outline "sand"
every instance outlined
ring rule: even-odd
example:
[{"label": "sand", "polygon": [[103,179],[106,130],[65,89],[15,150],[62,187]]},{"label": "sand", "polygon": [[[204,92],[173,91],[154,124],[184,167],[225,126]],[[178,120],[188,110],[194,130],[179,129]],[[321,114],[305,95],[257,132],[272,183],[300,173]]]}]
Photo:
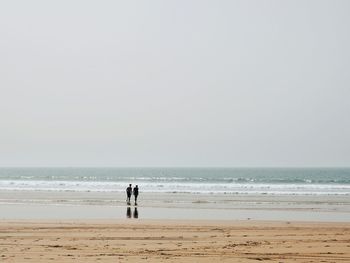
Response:
[{"label": "sand", "polygon": [[50,221],[26,220],[8,221],[1,220],[0,225],[0,262],[107,262],[233,262],[257,262],[261,261],[274,262],[350,262],[350,223],[320,223],[245,221],[182,221],[160,220],[156,221],[144,220],[129,220],[107,221],[97,220],[63,221]]},{"label": "sand", "polygon": [[[249,219],[263,221],[285,221],[290,220],[295,221],[340,222],[350,222],[350,203],[349,196],[343,195],[294,195],[265,195],[213,194],[159,193],[141,193],[138,209],[139,219],[156,220],[196,220],[200,219],[213,220],[244,220]],[[84,219],[106,219],[117,220],[126,218],[127,210],[124,193],[84,192],[27,191],[18,191],[0,190],[0,220],[27,219],[43,220]]]}]

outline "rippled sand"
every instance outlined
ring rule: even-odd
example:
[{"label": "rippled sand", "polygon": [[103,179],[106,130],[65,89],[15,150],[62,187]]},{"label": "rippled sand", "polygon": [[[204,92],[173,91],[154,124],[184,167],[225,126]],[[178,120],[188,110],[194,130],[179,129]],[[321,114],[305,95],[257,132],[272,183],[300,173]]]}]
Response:
[{"label": "rippled sand", "polygon": [[36,221],[23,220],[19,221],[0,221],[0,262],[147,262],[256,262],[260,261],[277,262],[350,262],[350,223],[309,223],[242,221],[227,222],[219,221],[171,221],[167,220],[157,221],[140,220],[98,221]]}]

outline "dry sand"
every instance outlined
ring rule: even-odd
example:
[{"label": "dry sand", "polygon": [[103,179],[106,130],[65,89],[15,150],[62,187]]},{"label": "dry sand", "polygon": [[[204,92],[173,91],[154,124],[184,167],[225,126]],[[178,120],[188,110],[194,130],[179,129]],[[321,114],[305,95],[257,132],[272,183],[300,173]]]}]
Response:
[{"label": "dry sand", "polygon": [[23,220],[24,221],[0,221],[0,262],[7,262],[118,262],[254,262],[262,261],[273,262],[350,262],[350,223],[310,223],[247,221],[222,222],[210,221],[174,221],[120,220],[116,222],[98,221],[77,221],[73,222],[65,221],[58,222],[48,221],[44,222]]}]

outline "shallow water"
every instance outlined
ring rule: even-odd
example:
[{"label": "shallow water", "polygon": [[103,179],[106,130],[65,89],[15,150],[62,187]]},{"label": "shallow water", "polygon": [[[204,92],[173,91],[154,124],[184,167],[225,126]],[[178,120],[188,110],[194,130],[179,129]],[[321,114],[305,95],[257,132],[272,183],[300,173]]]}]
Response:
[{"label": "shallow water", "polygon": [[[137,207],[138,219],[191,219],[228,220],[270,220],[317,221],[350,222],[350,201],[348,196],[338,195],[325,196],[279,195],[263,195],[209,194],[167,193],[141,193]],[[124,193],[94,192],[67,192],[45,191],[10,191],[2,190],[0,194],[0,219],[117,219],[126,218],[127,207]],[[134,215],[135,206],[130,206],[130,214]]]},{"label": "shallow water", "polygon": [[140,192],[161,193],[212,193],[277,195],[281,194],[288,195],[350,195],[350,168],[345,168],[0,168],[0,190],[50,191],[100,192],[124,192],[126,187],[129,183],[140,185]]}]

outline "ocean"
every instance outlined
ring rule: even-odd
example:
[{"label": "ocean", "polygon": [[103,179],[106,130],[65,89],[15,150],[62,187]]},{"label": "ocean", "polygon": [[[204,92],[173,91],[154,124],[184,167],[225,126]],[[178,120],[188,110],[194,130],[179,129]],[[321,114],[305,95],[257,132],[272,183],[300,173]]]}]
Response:
[{"label": "ocean", "polygon": [[230,194],[279,195],[350,195],[350,168],[0,168],[0,190],[31,191],[56,191],[79,192],[124,192],[128,184],[139,184],[140,192],[157,193]]}]

